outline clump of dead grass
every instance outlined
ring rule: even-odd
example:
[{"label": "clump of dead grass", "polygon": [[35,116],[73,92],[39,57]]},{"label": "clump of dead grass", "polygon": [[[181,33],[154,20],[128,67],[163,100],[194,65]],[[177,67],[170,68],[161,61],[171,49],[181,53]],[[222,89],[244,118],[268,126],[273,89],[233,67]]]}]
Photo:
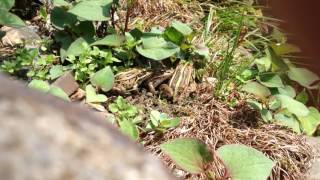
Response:
[{"label": "clump of dead grass", "polygon": [[[139,97],[132,99],[137,103],[147,108],[155,108],[160,110],[173,116],[180,116],[182,121],[180,126],[174,130],[168,131],[162,136],[157,136],[154,134],[147,134],[143,139],[146,143],[145,148],[156,155],[159,156],[168,167],[185,179],[205,179],[204,174],[198,175],[191,175],[181,170],[167,157],[160,150],[159,145],[167,140],[184,137],[196,138],[201,140],[214,150],[226,144],[234,144],[238,143],[250,146],[262,152],[271,158],[276,164],[269,179],[271,180],[290,179],[303,179],[305,173],[310,164],[312,157],[312,147],[308,145],[304,136],[295,134],[291,131],[275,124],[261,124],[256,113],[244,104],[240,104],[237,108],[230,110],[227,105],[220,103],[213,98],[211,88],[208,92],[203,88],[199,87],[198,92],[194,95],[194,99],[186,100],[177,104],[164,103],[162,100],[156,99]],[[225,168],[216,156],[215,160],[209,169],[215,173],[217,179],[225,179]]]}]

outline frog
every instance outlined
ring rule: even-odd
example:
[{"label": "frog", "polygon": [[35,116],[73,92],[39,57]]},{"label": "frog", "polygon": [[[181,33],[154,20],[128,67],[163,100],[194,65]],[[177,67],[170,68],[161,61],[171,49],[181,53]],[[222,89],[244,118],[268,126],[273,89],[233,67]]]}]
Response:
[{"label": "frog", "polygon": [[115,75],[115,80],[114,85],[112,89],[112,91],[114,91],[121,94],[127,94],[136,91],[138,91],[138,87],[146,80],[152,76],[153,72],[143,68],[132,68],[120,72]]},{"label": "frog", "polygon": [[151,92],[153,94],[157,94],[158,92],[156,90],[157,87],[162,85],[163,83],[171,78],[174,72],[173,70],[164,70],[166,71],[161,71],[157,73],[154,73],[154,75],[152,75],[152,77],[147,80],[147,85],[149,92]]}]

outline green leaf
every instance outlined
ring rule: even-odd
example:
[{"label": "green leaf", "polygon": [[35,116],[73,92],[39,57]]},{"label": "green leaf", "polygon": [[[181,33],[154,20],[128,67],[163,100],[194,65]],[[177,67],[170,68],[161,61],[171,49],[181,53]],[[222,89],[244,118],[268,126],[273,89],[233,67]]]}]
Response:
[{"label": "green leaf", "polygon": [[152,37],[142,37],[142,45],[137,46],[136,49],[138,52],[140,54],[145,57],[155,60],[162,60],[170,57],[180,51],[180,48],[171,42],[169,42],[165,41],[162,37],[150,36]]},{"label": "green leaf", "polygon": [[[15,0],[1,0],[0,3],[0,9],[8,11],[14,6]],[[1,17],[2,19],[2,16]]]},{"label": "green leaf", "polygon": [[286,43],[283,43],[279,44],[272,44],[271,46],[272,48],[278,56],[286,55],[288,54],[297,53],[301,52],[300,48],[292,44]]},{"label": "green leaf", "polygon": [[52,80],[56,79],[63,75],[64,72],[63,67],[62,65],[56,65],[52,66],[49,72],[48,78]]},{"label": "green leaf", "polygon": [[105,102],[109,99],[104,95],[102,94],[97,94],[95,88],[91,85],[87,85],[86,88],[86,102],[91,103],[100,103]]},{"label": "green leaf", "polygon": [[54,7],[51,12],[50,19],[52,23],[52,25],[56,28],[60,30],[62,30],[66,27],[71,27],[77,22],[77,18],[76,16],[72,14],[67,12],[64,8],[60,7]]},{"label": "green leaf", "polygon": [[102,89],[102,90],[106,92],[112,89],[114,82],[114,75],[110,67],[108,66],[104,68],[95,73],[90,79],[91,83],[97,87]]},{"label": "green leaf", "polygon": [[266,72],[270,70],[272,63],[270,58],[268,57],[263,57],[255,60],[255,64],[257,65],[259,72]]},{"label": "green leaf", "polygon": [[266,122],[270,122],[273,118],[272,113],[267,109],[264,108],[260,111],[262,119]]},{"label": "green leaf", "polygon": [[121,132],[122,132],[126,135],[130,137],[131,139],[136,140],[139,138],[139,132],[137,126],[133,123],[132,122],[125,119],[121,121],[119,121],[119,124]]},{"label": "green leaf", "polygon": [[266,75],[261,75],[257,77],[258,81],[265,86],[270,88],[277,87],[284,87],[284,85],[279,75],[273,74],[268,74]]},{"label": "green leaf", "polygon": [[172,24],[173,29],[174,28],[185,36],[187,36],[191,34],[192,33],[192,29],[187,25],[183,23],[178,21],[174,21]]},{"label": "green leaf", "polygon": [[310,107],[309,109],[310,113],[306,116],[302,117],[298,117],[299,120],[302,128],[303,132],[308,135],[311,136],[316,132],[320,125],[320,115],[319,111],[315,108],[314,107]]},{"label": "green leaf", "polygon": [[277,55],[276,54],[272,48],[270,47],[268,47],[267,50],[267,57],[270,58],[270,59],[272,63],[272,70],[277,71],[275,70],[285,71],[289,69],[288,65],[286,64],[282,58]]},{"label": "green leaf", "polygon": [[299,93],[296,98],[296,100],[304,104],[306,104],[309,100],[309,96],[305,89]]},{"label": "green leaf", "polygon": [[291,129],[295,132],[297,133],[301,133],[300,126],[300,125],[296,118],[291,115],[291,116],[281,113],[276,113],[278,114],[275,114],[274,118],[278,123]]},{"label": "green leaf", "polygon": [[161,120],[160,122],[160,126],[166,128],[173,128],[179,126],[180,122],[180,119],[178,118],[172,118],[174,119],[169,119]]},{"label": "green leaf", "polygon": [[271,97],[270,97],[268,102],[268,106],[270,110],[276,110],[280,108],[281,106],[281,101],[277,98],[273,96]]},{"label": "green leaf", "polygon": [[111,34],[113,35],[109,35],[91,44],[91,46],[96,45],[103,45],[108,46],[117,47],[121,46],[124,42],[126,37],[115,34]]},{"label": "green leaf", "polygon": [[89,46],[87,42],[84,38],[81,37],[77,39],[73,42],[71,44],[68,48],[66,53],[66,57],[67,56],[71,55],[76,56],[80,55],[83,51],[85,51],[87,46]]},{"label": "green leaf", "polygon": [[20,27],[25,26],[25,23],[17,16],[9,12],[7,12],[7,10],[0,9],[0,25],[3,25],[15,27]]},{"label": "green leaf", "polygon": [[228,169],[233,180],[266,180],[271,173],[273,167],[276,164],[262,153],[253,148],[238,144],[234,144],[232,145],[227,145],[223,146],[217,150],[217,154],[224,163]]},{"label": "green leaf", "polygon": [[213,161],[213,157],[212,154],[205,144],[199,141],[200,140],[186,138],[182,138],[180,139],[176,139],[172,140],[160,145],[161,150],[166,154],[179,166],[183,169],[191,173],[200,173],[203,171],[204,165],[208,163]]},{"label": "green leaf", "polygon": [[281,108],[286,109],[288,109],[288,111],[298,116],[307,116],[309,114],[309,110],[308,109],[305,105],[298,101],[297,101],[291,97],[284,95],[275,95],[275,97],[279,99],[281,102]]},{"label": "green leaf", "polygon": [[110,103],[108,107],[109,109],[112,113],[116,113],[120,111],[119,110],[118,107],[116,103],[111,103],[111,105]]},{"label": "green leaf", "polygon": [[271,94],[270,90],[266,87],[256,82],[252,81],[250,82],[249,82],[243,86],[241,90],[251,94],[253,94],[259,97],[260,98],[265,98],[271,95]]},{"label": "green leaf", "polygon": [[164,35],[165,39],[170,41],[178,45],[181,45],[184,39],[184,35],[174,28],[173,27],[169,27],[165,29]]},{"label": "green leaf", "polygon": [[293,98],[296,96],[296,93],[294,88],[288,85],[285,85],[284,88],[278,87],[280,88],[277,88],[279,93],[283,95],[285,95],[289,96]]},{"label": "green leaf", "polygon": [[69,97],[61,88],[54,86],[53,85],[47,93],[60,98],[67,101],[70,101]]},{"label": "green leaf", "polygon": [[252,108],[256,110],[261,111],[263,107],[262,108],[262,104],[254,100],[249,100],[251,99],[247,100],[248,105]]},{"label": "green leaf", "polygon": [[68,11],[68,12],[73,14],[77,16],[86,20],[93,21],[104,21],[109,20],[110,14],[110,9],[112,4],[112,0],[91,0],[89,1],[81,1],[78,3]]},{"label": "green leaf", "polygon": [[32,80],[28,85],[28,87],[42,92],[46,93],[50,90],[50,86],[48,82],[40,80]]},{"label": "green leaf", "polygon": [[82,37],[86,37],[87,39],[90,38],[94,37],[96,33],[95,28],[93,22],[89,21],[81,21],[81,22],[72,28],[75,33],[77,33],[78,36]]},{"label": "green leaf", "polygon": [[160,120],[161,116],[161,113],[159,111],[153,110],[150,112],[150,119],[152,124],[156,127],[160,126],[159,125]]},{"label": "green leaf", "polygon": [[299,68],[291,67],[288,72],[288,75],[291,80],[298,82],[301,86],[311,89],[317,88],[319,86],[312,86],[313,84],[314,83],[320,80],[318,75],[304,68]]},{"label": "green leaf", "polygon": [[70,3],[67,2],[63,0],[53,0],[53,3],[54,7],[59,6],[70,6]]}]

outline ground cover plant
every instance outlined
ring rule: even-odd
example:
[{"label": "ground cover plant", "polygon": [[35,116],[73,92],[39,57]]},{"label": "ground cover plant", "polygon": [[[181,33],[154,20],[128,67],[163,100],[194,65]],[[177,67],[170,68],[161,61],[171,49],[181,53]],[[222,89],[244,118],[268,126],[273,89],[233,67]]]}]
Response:
[{"label": "ground cover plant", "polygon": [[[296,59],[290,59],[288,55],[299,53],[299,48],[288,43],[286,36],[273,24],[279,21],[264,16],[260,7],[252,1],[179,1],[175,0],[159,1],[129,0],[125,1],[99,0],[54,0],[49,4],[45,4],[38,8],[38,14],[41,18],[30,20],[36,25],[48,24],[45,29],[51,33],[38,32],[41,36],[45,36],[39,46],[29,48],[23,44],[13,46],[11,54],[0,60],[0,71],[27,82],[28,87],[56,96],[64,100],[85,103],[91,108],[102,113],[105,121],[110,121],[126,135],[163,160],[173,171],[175,175],[185,178],[210,179],[283,179],[302,179],[312,158],[312,151],[302,135],[315,136],[319,135],[320,115],[318,109],[320,95],[319,76],[305,68],[295,64]],[[0,22],[2,26],[18,27],[29,26],[10,11],[14,4],[14,0],[6,0],[0,3],[0,15],[4,14]],[[67,73],[71,73],[79,88],[73,95],[68,94],[63,87],[57,87],[54,83]],[[0,48],[7,48],[4,44]]]}]

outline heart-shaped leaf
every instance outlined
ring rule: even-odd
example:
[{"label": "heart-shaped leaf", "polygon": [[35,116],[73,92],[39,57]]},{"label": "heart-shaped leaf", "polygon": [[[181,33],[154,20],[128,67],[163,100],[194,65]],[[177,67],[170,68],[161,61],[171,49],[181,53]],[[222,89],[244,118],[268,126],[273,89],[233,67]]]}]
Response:
[{"label": "heart-shaped leaf", "polygon": [[89,46],[87,42],[84,38],[80,37],[81,38],[76,39],[69,47],[66,53],[66,56],[72,55],[73,56],[77,56],[81,54],[86,48],[86,46]]},{"label": "heart-shaped leaf", "polygon": [[164,119],[160,121],[160,126],[166,128],[173,128],[179,126],[180,122],[180,119],[178,118],[175,118],[171,119]]},{"label": "heart-shaped leaf", "polygon": [[298,116],[307,116],[309,114],[309,110],[308,109],[305,105],[298,101],[297,101],[291,97],[284,95],[275,95],[275,97],[279,99],[281,102],[281,108],[286,109],[288,109],[288,111]]},{"label": "heart-shaped leaf", "polygon": [[106,67],[96,72],[90,79],[91,83],[97,87],[102,89],[102,90],[106,92],[112,89],[114,82],[114,76],[113,72],[109,66]]},{"label": "heart-shaped leaf", "polygon": [[243,86],[241,90],[255,95],[259,97],[260,98],[265,98],[271,95],[271,94],[270,90],[266,87],[256,82],[252,81],[250,82],[249,82]]},{"label": "heart-shaped leaf", "polygon": [[272,44],[271,46],[277,55],[279,55],[279,56],[288,54],[297,53],[301,52],[300,48],[292,44],[286,43],[283,43],[279,44]]},{"label": "heart-shaped leaf", "polygon": [[25,24],[19,17],[14,14],[9,12],[6,10],[0,9],[0,25],[3,25],[15,27],[20,27],[25,26]]},{"label": "heart-shaped leaf", "polygon": [[165,40],[161,37],[153,36],[144,36],[146,37],[142,37],[142,45],[137,46],[136,49],[138,52],[140,54],[145,57],[155,60],[162,60],[170,57],[180,51],[180,48],[176,45],[171,42],[169,42]]},{"label": "heart-shaped leaf", "polygon": [[305,133],[310,136],[312,136],[316,131],[319,128],[320,124],[320,115],[319,111],[315,108],[314,107],[310,107],[309,109],[310,113],[306,116],[297,118],[299,119],[299,120],[304,133]]},{"label": "heart-shaped leaf", "polygon": [[178,21],[174,21],[171,26],[181,33],[185,36],[187,36],[191,34],[193,32],[191,28],[187,25],[183,23]]},{"label": "heart-shaped leaf", "polygon": [[76,16],[72,14],[67,12],[64,8],[60,7],[54,7],[51,11],[50,19],[52,23],[52,25],[56,28],[60,30],[62,30],[66,27],[68,26],[69,27],[73,26],[77,21],[77,17]]},{"label": "heart-shaped leaf", "polygon": [[259,72],[266,72],[270,70],[272,63],[270,58],[268,57],[261,57],[263,58],[256,59],[255,62],[258,68]]},{"label": "heart-shaped leaf", "polygon": [[232,145],[227,145],[223,146],[217,150],[217,154],[224,163],[228,169],[230,173],[233,180],[266,180],[271,173],[273,167],[276,164],[262,153],[253,148],[238,144],[234,144]]},{"label": "heart-shaped leaf", "polygon": [[118,47],[122,45],[125,40],[125,38],[126,37],[115,34],[111,34],[113,35],[109,35],[100,40],[97,41],[91,44],[92,45],[103,45],[107,46]]},{"label": "heart-shaped leaf", "polygon": [[296,95],[295,89],[291,86],[285,85],[286,86],[277,88],[279,93],[283,95],[286,95],[292,97],[293,99]]},{"label": "heart-shaped leaf", "polygon": [[0,3],[0,9],[2,9],[8,11],[14,6],[15,0],[1,0]]},{"label": "heart-shaped leaf", "polygon": [[266,75],[261,75],[257,77],[257,78],[261,84],[267,87],[271,88],[276,87],[276,88],[280,87],[284,87],[283,83],[279,75],[273,74],[270,74]]},{"label": "heart-shaped leaf", "polygon": [[290,79],[297,82],[304,87],[311,89],[317,88],[319,86],[313,86],[313,82],[314,83],[320,80],[319,76],[316,74],[304,68],[299,68],[291,67],[288,72],[288,75]]},{"label": "heart-shaped leaf", "polygon": [[278,123],[291,129],[297,133],[301,133],[300,126],[300,125],[296,118],[291,115],[291,116],[281,113],[276,113],[278,114],[275,114],[274,118]]},{"label": "heart-shaped leaf", "polygon": [[63,0],[53,0],[53,3],[54,7],[61,6],[69,6],[70,4],[70,3]]},{"label": "heart-shaped leaf", "polygon": [[91,103],[99,103],[107,101],[108,99],[105,95],[101,94],[96,94],[96,92],[95,88],[91,85],[87,85],[86,88],[86,102]]},{"label": "heart-shaped leaf", "polygon": [[204,165],[208,163],[213,161],[213,157],[212,154],[205,144],[199,141],[200,140],[186,138],[182,138],[180,139],[176,139],[172,140],[160,145],[161,150],[166,154],[179,166],[183,169],[191,173],[200,173],[203,171]]},{"label": "heart-shaped leaf", "polygon": [[63,67],[62,65],[56,65],[52,66],[49,72],[49,74],[48,78],[52,80],[56,79],[61,76],[62,76],[64,72]]}]

